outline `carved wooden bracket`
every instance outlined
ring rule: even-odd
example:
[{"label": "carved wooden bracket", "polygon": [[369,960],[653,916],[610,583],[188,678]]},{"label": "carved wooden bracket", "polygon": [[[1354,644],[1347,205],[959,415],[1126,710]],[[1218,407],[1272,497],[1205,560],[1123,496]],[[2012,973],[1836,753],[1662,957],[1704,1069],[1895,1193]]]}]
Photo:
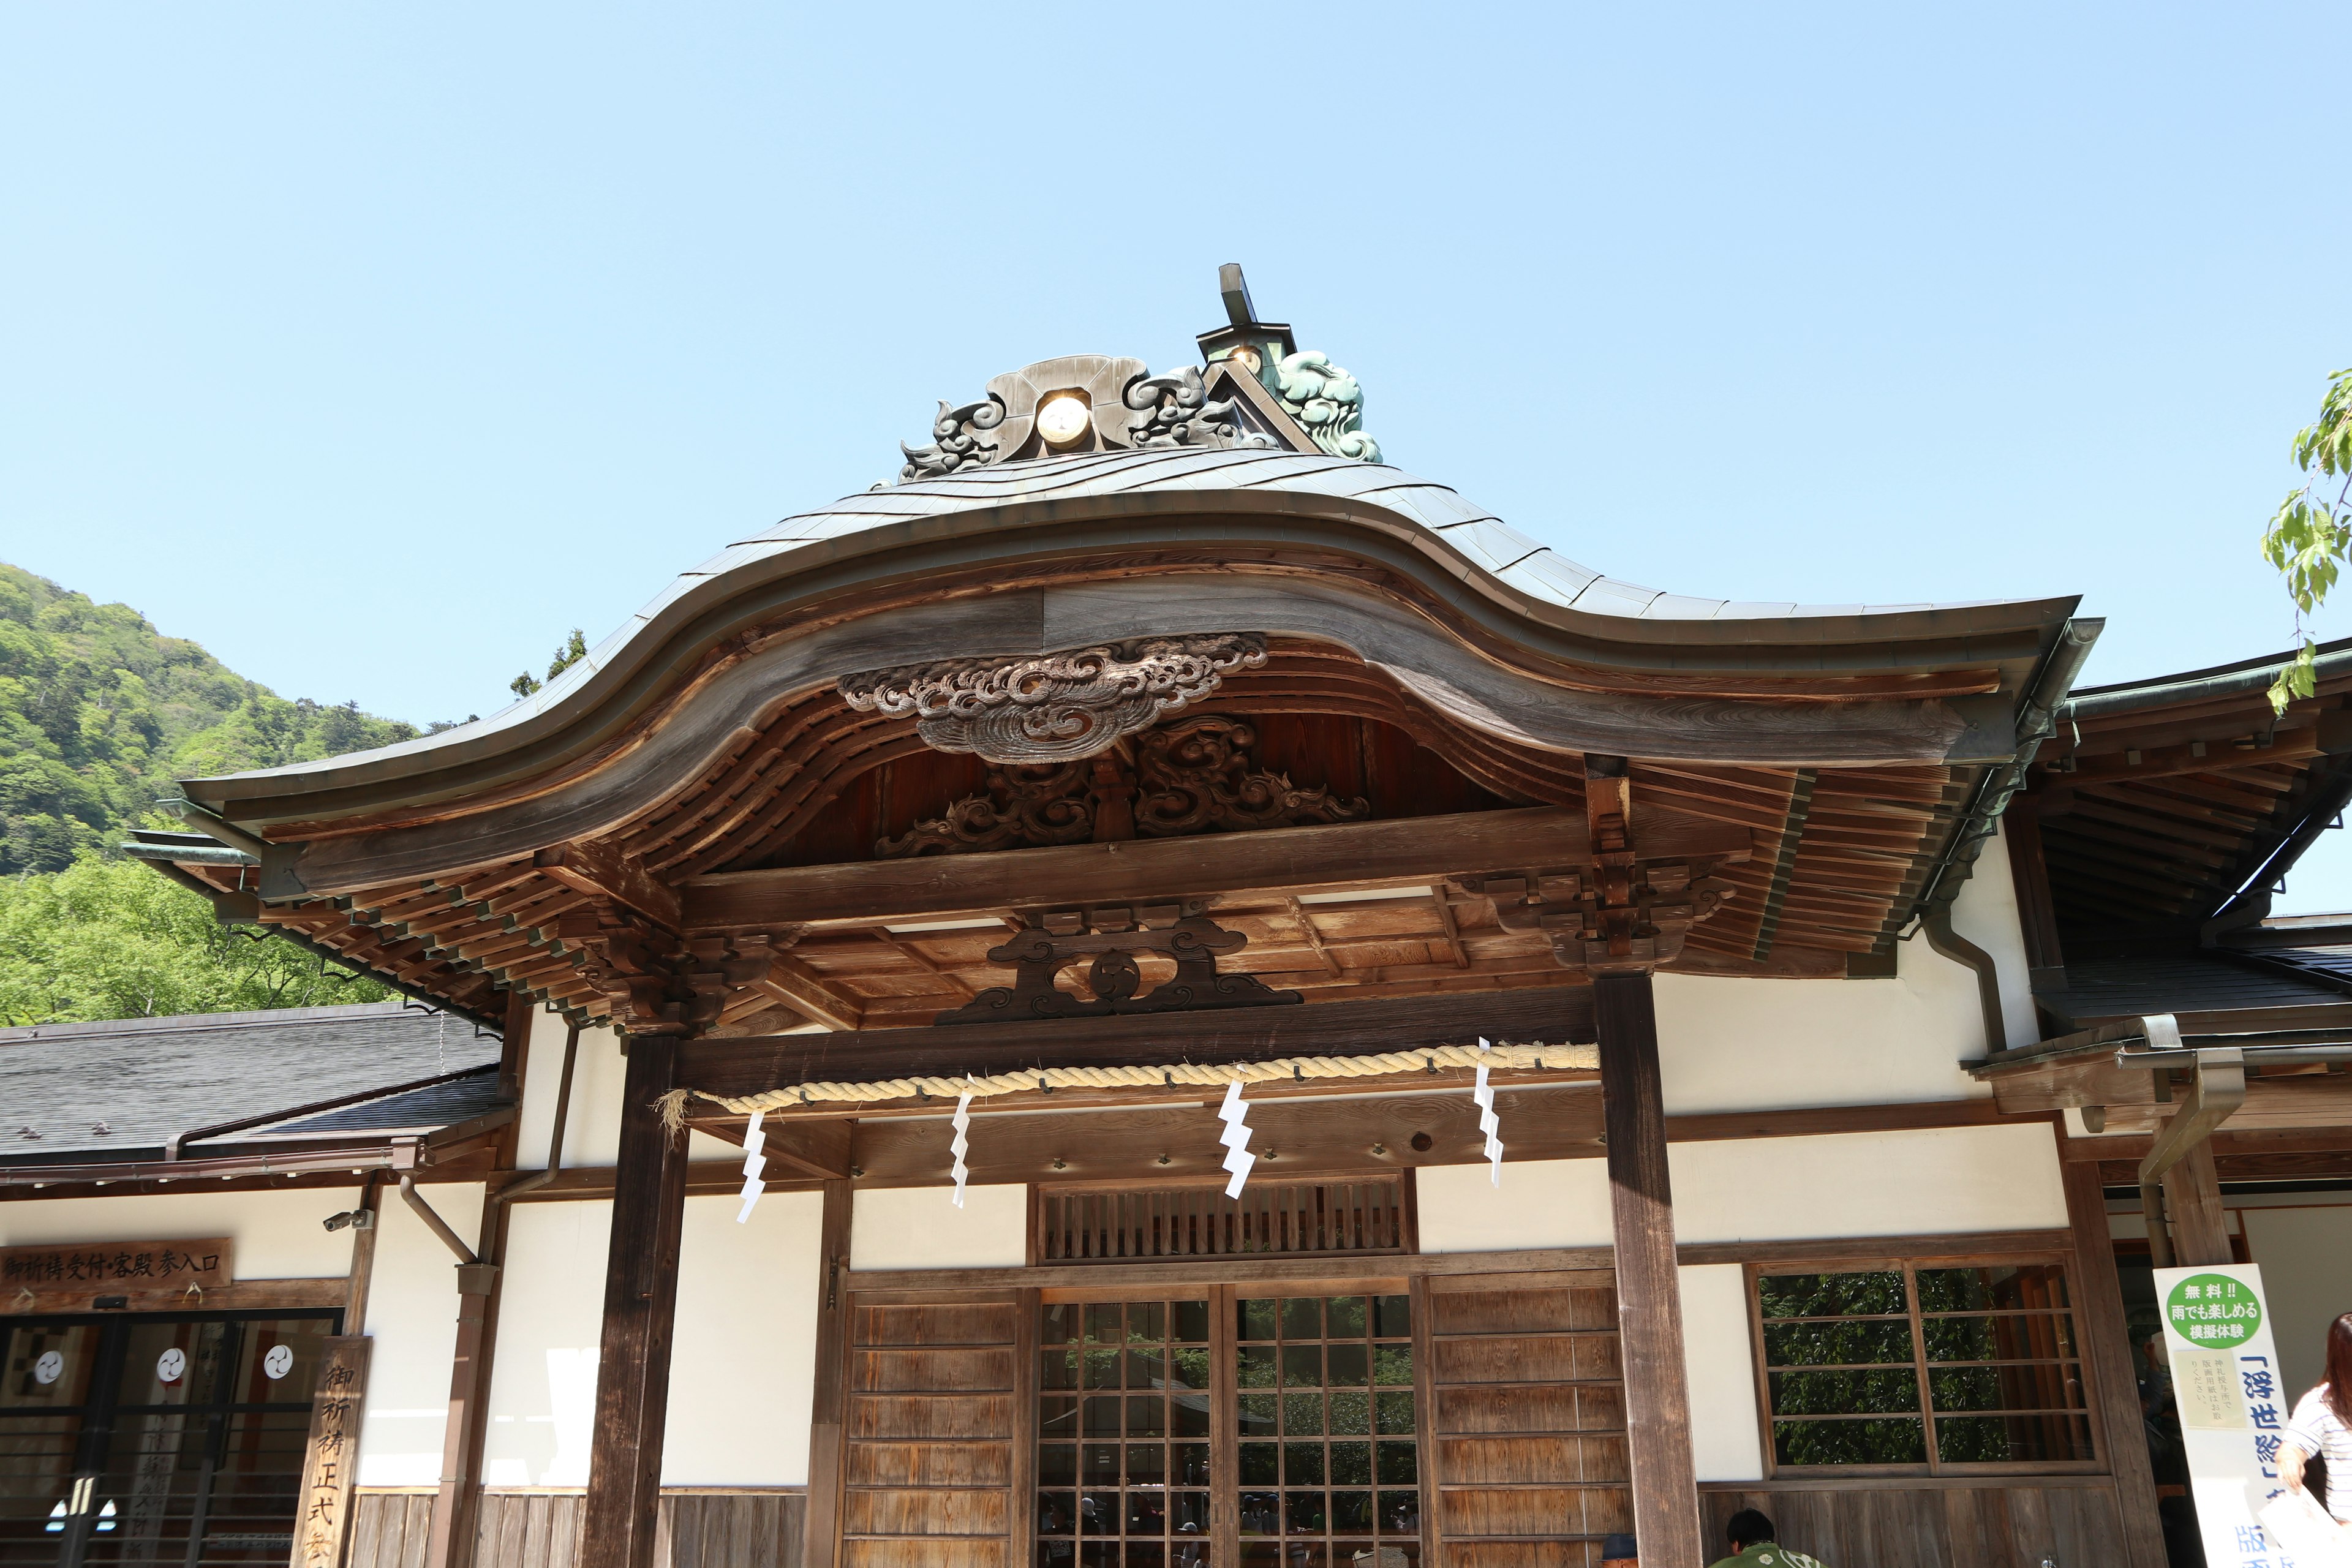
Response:
[{"label": "carved wooden bracket", "polygon": [[582,970],[605,999],[614,1025],[631,1035],[698,1036],[718,1023],[730,999],[744,988],[763,983],[798,932],[777,937],[761,931],[681,941],[615,904],[565,914],[554,931],[566,949],[579,953]]},{"label": "carved wooden bracket", "polygon": [[[1177,905],[1051,912],[987,955],[992,962],[1015,968],[1015,984],[984,990],[964,1007],[939,1016],[938,1025],[961,1025],[1301,1004],[1300,993],[1270,989],[1252,974],[1219,972],[1217,955],[1238,951],[1247,943],[1246,935],[1221,928],[1202,912],[1198,900]],[[1136,953],[1160,952],[1175,960],[1176,974],[1148,993],[1137,994],[1142,979]],[[1085,998],[1062,990],[1055,983],[1062,971],[1091,956]]]},{"label": "carved wooden bracket", "polygon": [[988,793],[951,803],[942,817],[922,822],[901,838],[877,840],[875,852],[879,858],[1182,835],[1208,831],[1325,824],[1360,819],[1369,814],[1369,802],[1293,785],[1286,775],[1254,770],[1250,753],[1256,733],[1246,722],[1213,715],[1181,719],[1118,743],[1089,760],[1055,764],[1001,764],[989,770]]},{"label": "carved wooden bracket", "polygon": [[1593,974],[1645,972],[1670,962],[1681,952],[1689,927],[1713,915],[1733,890],[1732,885],[1709,875],[1721,862],[1711,858],[1698,860],[1637,862],[1627,868],[1562,868],[1497,873],[1455,879],[1466,891],[1491,899],[1504,929],[1545,935],[1561,964]]},{"label": "carved wooden bracket", "polygon": [[918,732],[927,744],[941,752],[975,753],[995,763],[1060,763],[1087,758],[1217,689],[1225,672],[1263,667],[1267,657],[1262,634],[1231,633],[1147,638],[1020,658],[958,659],[860,673],[841,678],[837,688],[855,710],[916,716]]}]

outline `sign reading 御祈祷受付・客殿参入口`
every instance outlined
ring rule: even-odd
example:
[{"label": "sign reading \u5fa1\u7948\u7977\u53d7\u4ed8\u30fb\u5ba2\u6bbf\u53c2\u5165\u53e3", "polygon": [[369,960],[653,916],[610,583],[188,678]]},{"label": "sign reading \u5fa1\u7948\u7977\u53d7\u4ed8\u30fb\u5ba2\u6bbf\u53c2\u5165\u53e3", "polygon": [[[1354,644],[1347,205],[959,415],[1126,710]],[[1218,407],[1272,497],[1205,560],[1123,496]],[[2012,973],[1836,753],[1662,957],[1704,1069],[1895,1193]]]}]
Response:
[{"label": "sign reading \u5fa1\u7948\u7977\u53d7\u4ed8\u30fb\u5ba2\u6bbf\u53c2\u5165\u53e3", "polygon": [[189,1285],[207,1289],[233,1282],[231,1241],[224,1237],[160,1241],[100,1242],[0,1248],[0,1289],[13,1296],[16,1291],[121,1293],[151,1290],[184,1290]]}]

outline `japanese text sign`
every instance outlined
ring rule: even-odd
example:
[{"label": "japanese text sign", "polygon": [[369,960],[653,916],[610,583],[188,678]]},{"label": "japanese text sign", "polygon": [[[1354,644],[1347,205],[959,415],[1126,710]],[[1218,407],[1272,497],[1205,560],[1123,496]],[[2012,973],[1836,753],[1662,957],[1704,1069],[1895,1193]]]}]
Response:
[{"label": "japanese text sign", "polygon": [[205,1290],[233,1282],[231,1242],[224,1237],[184,1240],[115,1242],[0,1247],[0,1296],[14,1296],[16,1291],[119,1293],[136,1291],[184,1291],[191,1284]]},{"label": "japanese text sign", "polygon": [[2292,1561],[2269,1538],[2256,1516],[2283,1486],[2277,1467],[2294,1394],[2282,1383],[2258,1268],[2249,1264],[2155,1269],[2155,1284],[2164,1322],[2163,1346],[2167,1353],[2206,1561],[2210,1568],[2293,1568]]},{"label": "japanese text sign", "polygon": [[363,1335],[325,1338],[312,1395],[312,1415],[302,1479],[292,1568],[339,1568],[349,1527],[371,1341]]}]

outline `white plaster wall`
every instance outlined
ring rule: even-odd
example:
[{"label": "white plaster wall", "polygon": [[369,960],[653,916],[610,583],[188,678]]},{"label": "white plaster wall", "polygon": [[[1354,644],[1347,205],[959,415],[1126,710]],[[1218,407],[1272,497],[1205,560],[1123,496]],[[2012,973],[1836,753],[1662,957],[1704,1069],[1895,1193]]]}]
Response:
[{"label": "white plaster wall", "polygon": [[[2048,1123],[1679,1143],[1668,1149],[1677,1238],[1686,1242],[1810,1239],[2063,1227],[2067,1222],[2056,1143]],[[1502,1189],[1490,1188],[1484,1166],[1425,1167],[1416,1174],[1421,1244],[1425,1252],[1450,1252],[1608,1246],[1612,1237],[1606,1161],[1597,1158],[1505,1163]]]},{"label": "white plaster wall", "polygon": [[1696,1479],[1704,1482],[1760,1479],[1764,1473],[1749,1316],[1743,1268],[1737,1264],[1682,1266],[1679,1281]]},{"label": "white plaster wall", "polygon": [[349,1274],[353,1232],[327,1233],[320,1223],[326,1216],[352,1206],[357,1188],[205,1193],[203,1184],[190,1181],[178,1192],[156,1194],[16,1201],[0,1205],[0,1246],[111,1241],[196,1239],[225,1236],[233,1241],[235,1277],[250,1279],[331,1278]]},{"label": "white plaster wall", "polygon": [[[357,1483],[368,1486],[431,1486],[440,1479],[458,1304],[455,1257],[394,1190],[380,1195],[376,1250],[363,1330],[373,1340]],[[479,1233],[484,1188],[478,1184],[435,1184],[419,1189],[430,1205],[469,1245]]]},{"label": "white plaster wall", "polygon": [[[601,1026],[581,1031],[562,1161],[567,1167],[611,1167],[616,1163],[621,1110],[627,1063],[612,1029]],[[520,1119],[517,1167],[526,1171],[545,1168],[562,1076],[567,1022],[542,1008],[534,1014],[522,1108]],[[688,1158],[698,1162],[740,1158],[740,1148],[698,1131],[689,1135]]]},{"label": "white plaster wall", "polygon": [[2325,1336],[2335,1317],[2352,1310],[2352,1205],[2323,1207],[2248,1208],[2239,1211],[2253,1263],[2260,1266],[2283,1373],[2296,1396],[2323,1379]]},{"label": "white plaster wall", "polygon": [[[822,1194],[771,1192],[740,1226],[733,1196],[696,1196],[686,1202],[662,1481],[669,1486],[765,1486],[805,1484],[818,1300]],[[586,1483],[612,1210],[606,1202],[518,1204],[510,1224],[482,1477],[489,1485],[579,1487]]]},{"label": "white plaster wall", "polygon": [[[1661,973],[1654,981],[1665,1107],[1669,1114],[1910,1102],[1988,1097],[1990,1088],[1968,1077],[1961,1063],[1984,1057],[1985,1037],[1974,972],[1934,952],[1922,936],[1896,945],[1898,974],[1894,980],[1771,980]],[[2038,1038],[2005,841],[1989,843],[1954,905],[1954,929],[1992,954],[2003,994],[2005,1021],[2013,1045]]]},{"label": "white plaster wall", "polygon": [[860,1190],[855,1194],[851,1229],[851,1268],[856,1270],[1024,1266],[1027,1257],[1027,1186],[1013,1184],[969,1186],[964,1208],[953,1206],[949,1186]]}]

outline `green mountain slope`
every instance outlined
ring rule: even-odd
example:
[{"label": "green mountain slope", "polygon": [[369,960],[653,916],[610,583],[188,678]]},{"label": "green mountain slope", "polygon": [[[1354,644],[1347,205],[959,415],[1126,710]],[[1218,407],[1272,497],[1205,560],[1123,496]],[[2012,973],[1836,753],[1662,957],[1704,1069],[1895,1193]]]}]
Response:
[{"label": "green mountain slope", "polygon": [[217,926],[205,900],[111,849],[131,825],[180,827],[152,809],[176,778],[289,763],[394,742],[417,734],[415,727],[342,707],[285,699],[226,668],[196,643],[163,636],[128,605],[102,605],[16,567],[0,563],[0,1026],[381,1000],[388,992],[273,935]]},{"label": "green mountain slope", "polygon": [[163,636],[126,605],[100,605],[16,567],[0,564],[0,873],[62,870],[81,852],[108,847],[129,825],[167,826],[148,814],[177,777],[274,766],[387,744],[416,735],[415,727],[360,713],[356,703],[326,707],[308,700],[288,700],[227,669],[195,642]]}]

